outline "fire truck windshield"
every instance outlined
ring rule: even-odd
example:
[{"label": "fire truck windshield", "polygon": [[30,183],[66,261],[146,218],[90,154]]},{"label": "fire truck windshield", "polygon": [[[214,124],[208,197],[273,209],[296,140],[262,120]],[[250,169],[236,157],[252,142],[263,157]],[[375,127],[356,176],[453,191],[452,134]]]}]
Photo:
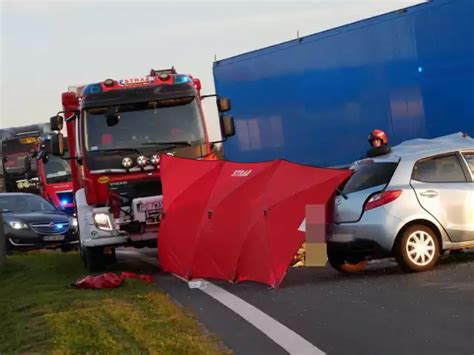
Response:
[{"label": "fire truck windshield", "polygon": [[[2,148],[2,156],[4,160],[4,171],[7,173],[19,174],[25,172],[25,159],[27,155],[31,155],[34,149],[36,142],[36,137],[28,137],[24,138],[14,139],[3,141]],[[32,159],[32,171],[36,172],[36,163],[34,159]]]},{"label": "fire truck windshield", "polygon": [[202,144],[205,140],[205,136],[201,112],[195,97],[180,97],[182,98],[164,99],[142,103],[138,103],[101,108],[95,108],[87,109],[84,114],[85,120],[85,147],[89,151],[117,150],[131,148],[140,148],[144,146],[158,145],[168,142],[189,142],[189,144]]},{"label": "fire truck windshield", "polygon": [[70,167],[68,162],[64,160],[59,157],[53,156],[51,153],[48,157],[48,162],[44,165],[47,183],[56,183],[71,182],[71,172]]}]

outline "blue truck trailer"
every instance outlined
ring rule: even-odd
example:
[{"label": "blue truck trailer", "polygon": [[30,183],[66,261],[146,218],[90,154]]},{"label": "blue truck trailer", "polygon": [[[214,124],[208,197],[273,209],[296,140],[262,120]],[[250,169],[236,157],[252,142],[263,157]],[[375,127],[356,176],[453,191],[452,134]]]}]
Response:
[{"label": "blue truck trailer", "polygon": [[436,0],[297,39],[215,62],[212,67],[218,96],[230,98],[237,134],[224,142],[225,159],[244,162],[261,161],[281,158],[300,163],[321,166],[334,166],[347,164],[363,156],[369,147],[367,141],[368,133],[376,127],[388,132],[390,144],[395,145],[405,140],[419,137],[430,138],[461,131],[474,136],[474,0]]}]

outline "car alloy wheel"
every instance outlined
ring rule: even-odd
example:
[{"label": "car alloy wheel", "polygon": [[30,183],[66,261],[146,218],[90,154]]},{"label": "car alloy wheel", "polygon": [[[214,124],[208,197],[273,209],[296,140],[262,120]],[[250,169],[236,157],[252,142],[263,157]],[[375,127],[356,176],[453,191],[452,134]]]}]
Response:
[{"label": "car alloy wheel", "polygon": [[406,251],[409,259],[415,264],[419,266],[425,266],[429,264],[433,259],[435,255],[435,245],[434,238],[430,235],[424,231],[416,231],[409,235],[407,240],[406,247]]},{"label": "car alloy wheel", "polygon": [[438,239],[432,229],[424,225],[413,225],[406,229],[396,245],[395,256],[401,268],[406,271],[425,271],[434,268],[438,263],[440,259],[440,247]]}]

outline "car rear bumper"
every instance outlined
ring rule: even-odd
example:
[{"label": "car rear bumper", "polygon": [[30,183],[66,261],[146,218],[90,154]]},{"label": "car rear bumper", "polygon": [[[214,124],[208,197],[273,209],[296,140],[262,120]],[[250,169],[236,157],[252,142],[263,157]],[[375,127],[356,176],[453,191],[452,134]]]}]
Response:
[{"label": "car rear bumper", "polygon": [[346,256],[349,260],[352,258],[355,260],[372,259],[388,257],[390,253],[382,248],[377,242],[370,240],[357,239],[353,241],[347,242],[328,242],[328,249],[330,248],[332,252],[337,254]]},{"label": "car rear bumper", "polygon": [[379,207],[365,212],[360,220],[356,222],[348,223],[333,224],[332,229],[327,239],[327,243],[337,244],[348,251],[361,252],[365,250],[366,253],[372,253],[376,256],[388,255],[391,254],[396,237],[401,221],[393,216],[389,215],[383,207]]}]

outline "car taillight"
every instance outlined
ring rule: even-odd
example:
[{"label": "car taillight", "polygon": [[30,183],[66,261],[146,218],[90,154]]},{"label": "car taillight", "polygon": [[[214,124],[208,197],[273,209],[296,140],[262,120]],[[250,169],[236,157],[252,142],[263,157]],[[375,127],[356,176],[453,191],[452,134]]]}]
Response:
[{"label": "car taillight", "polygon": [[365,211],[373,209],[389,203],[393,201],[398,198],[401,194],[403,190],[392,190],[388,191],[383,191],[375,194],[371,196],[369,200],[365,203],[364,209]]}]

